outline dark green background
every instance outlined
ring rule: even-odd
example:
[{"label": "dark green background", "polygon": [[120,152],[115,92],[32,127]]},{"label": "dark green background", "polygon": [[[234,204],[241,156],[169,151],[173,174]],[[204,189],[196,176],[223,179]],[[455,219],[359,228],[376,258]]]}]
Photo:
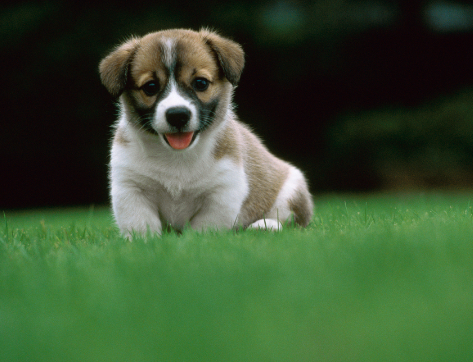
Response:
[{"label": "dark green background", "polygon": [[[470,87],[473,83],[473,34],[471,26],[449,29],[434,28],[426,16],[432,4],[427,1],[344,1],[340,0],[300,1],[154,1],[101,3],[53,1],[37,2],[2,2],[0,13],[1,110],[0,153],[0,208],[12,208],[99,203],[107,202],[107,174],[108,150],[111,128],[117,113],[112,99],[100,83],[97,68],[100,59],[127,37],[173,27],[198,28],[205,26],[213,28],[241,43],[246,51],[246,66],[235,96],[239,116],[260,134],[272,151],[304,169],[315,192],[414,187],[469,187],[473,166],[473,117]],[[468,2],[455,1],[455,5],[467,15],[471,8]]]}]

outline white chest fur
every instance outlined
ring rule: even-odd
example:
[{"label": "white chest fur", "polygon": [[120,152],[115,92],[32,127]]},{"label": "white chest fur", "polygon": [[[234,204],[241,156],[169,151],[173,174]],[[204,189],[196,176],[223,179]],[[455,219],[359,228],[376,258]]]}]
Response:
[{"label": "white chest fur", "polygon": [[[139,229],[159,223],[154,218],[158,219],[161,224],[167,223],[179,229],[188,224],[195,228],[222,227],[230,228],[235,224],[242,204],[248,193],[248,184],[243,167],[226,157],[216,161],[211,154],[211,150],[205,149],[205,142],[197,144],[195,149],[184,150],[185,154],[177,152],[170,152],[157,140],[156,136],[136,137],[130,131],[126,145],[115,141],[112,148],[111,169],[111,191],[114,210],[118,223],[123,231]],[[134,220],[138,215],[144,221],[131,223],[126,220]]]}]

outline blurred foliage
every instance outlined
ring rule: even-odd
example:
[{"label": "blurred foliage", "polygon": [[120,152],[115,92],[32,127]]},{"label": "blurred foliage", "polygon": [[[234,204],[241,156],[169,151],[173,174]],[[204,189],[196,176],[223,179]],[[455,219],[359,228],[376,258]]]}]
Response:
[{"label": "blurred foliage", "polygon": [[[113,100],[100,83],[97,67],[101,59],[115,46],[129,37],[163,29],[179,27],[196,29],[210,27],[242,44],[246,53],[245,69],[234,98],[240,118],[254,128],[274,153],[303,168],[310,179],[314,191],[322,189],[372,189],[386,184],[376,179],[383,165],[368,158],[369,153],[350,154],[339,158],[340,149],[332,147],[333,135],[328,137],[327,132],[340,115],[354,109],[359,112],[394,105],[412,107],[442,94],[448,94],[473,84],[473,54],[470,50],[473,33],[436,34],[422,26],[424,1],[390,0],[369,1],[355,0],[323,0],[309,1],[267,0],[255,2],[247,0],[219,2],[215,0],[159,2],[154,1],[101,3],[71,2],[53,0],[41,2],[4,0],[0,6],[0,50],[2,54],[0,79],[3,89],[0,104],[3,120],[0,135],[0,152],[6,176],[0,178],[0,208],[53,205],[99,203],[107,202],[107,170],[109,139],[117,111]],[[398,142],[400,149],[389,152],[405,154],[404,146],[411,145],[411,126],[405,126],[406,139]],[[360,177],[336,177],[338,168],[355,170]],[[396,119],[407,110],[392,108],[383,119]],[[369,123],[376,129],[382,126],[373,112]],[[333,158],[345,166],[336,168]],[[350,145],[351,153],[360,148]],[[439,156],[439,169],[444,159]]]},{"label": "blurred foliage", "polygon": [[332,182],[339,183],[339,187],[346,186],[358,178],[369,187],[397,188],[428,187],[472,187],[473,180],[473,89],[468,89],[449,97],[444,97],[415,108],[395,108],[369,111],[356,114],[346,114],[340,117],[328,133],[329,157],[327,168],[332,176]]}]

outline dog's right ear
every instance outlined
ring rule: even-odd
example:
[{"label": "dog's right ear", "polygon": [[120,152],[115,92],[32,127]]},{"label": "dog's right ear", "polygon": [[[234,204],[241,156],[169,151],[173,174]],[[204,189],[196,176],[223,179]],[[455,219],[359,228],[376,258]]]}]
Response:
[{"label": "dog's right ear", "polygon": [[228,81],[235,86],[238,84],[244,65],[244,53],[242,47],[238,44],[230,39],[224,38],[214,32],[204,28],[200,32],[205,41],[216,54],[221,67]]},{"label": "dog's right ear", "polygon": [[115,49],[115,50],[102,60],[99,66],[99,71],[102,83],[106,88],[114,97],[118,97],[124,90],[128,79],[128,69],[139,44],[139,39],[132,38]]}]

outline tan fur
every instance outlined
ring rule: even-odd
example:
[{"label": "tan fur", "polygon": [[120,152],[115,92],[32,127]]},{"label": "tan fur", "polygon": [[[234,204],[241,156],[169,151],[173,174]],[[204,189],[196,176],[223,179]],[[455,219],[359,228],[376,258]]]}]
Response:
[{"label": "tan fur", "polygon": [[[216,34],[207,30],[203,30],[198,33],[190,30],[177,29],[151,33],[140,39],[133,38],[119,47],[102,61],[99,68],[103,83],[112,95],[117,96],[121,94],[130,78],[135,81],[134,87],[137,89],[153,78],[155,72],[161,85],[165,84],[167,80],[165,67],[160,60],[162,42],[166,39],[179,39],[179,46],[183,55],[180,60],[187,66],[182,75],[189,79],[200,76],[208,78],[213,82],[217,82],[216,76],[220,73],[216,61],[208,50],[208,46],[215,52],[220,63],[225,77],[234,85],[238,83],[244,64],[244,59],[241,47],[236,43],[227,41]],[[206,92],[210,98],[218,93],[218,88],[211,87],[212,92]],[[129,67],[132,59],[134,61],[130,70]]]},{"label": "tan fur", "polygon": [[245,142],[245,170],[248,176],[250,187],[250,192],[243,205],[240,218],[242,221],[246,218],[248,222],[266,217],[275,201],[288,175],[289,169],[289,165],[274,156],[264,147],[259,139],[246,128],[242,126]]},{"label": "tan fur", "polygon": [[262,143],[260,139],[251,132],[246,125],[232,119],[225,131],[217,141],[217,145],[214,152],[215,158],[220,159],[224,157],[228,157],[239,162],[243,162],[245,172],[248,178],[250,192],[244,202],[239,217],[239,221],[244,227],[256,220],[266,217],[271,209],[288,175],[289,169],[288,164],[272,155]]},{"label": "tan fur", "polygon": [[113,142],[124,146],[128,145],[130,142],[131,141],[127,138],[125,129],[118,127],[115,132]]},{"label": "tan fur", "polygon": [[293,211],[294,217],[294,222],[304,227],[308,225],[311,219],[313,207],[313,203],[311,201],[311,196],[307,189],[300,187],[297,191],[293,198],[289,200],[289,208]]},{"label": "tan fur", "polygon": [[224,132],[220,136],[216,141],[215,147],[213,151],[214,158],[218,161],[224,157],[227,157],[233,160],[238,164],[241,164],[243,159],[241,152],[243,145],[242,135],[239,131],[239,127],[237,123],[232,119]]},{"label": "tan fur", "polygon": [[124,44],[120,46],[113,52],[101,61],[99,68],[103,84],[112,95],[116,97],[121,94],[126,85],[128,77],[128,68],[139,41],[138,39],[132,38]]},{"label": "tan fur", "polygon": [[216,52],[220,63],[227,79],[232,85],[236,85],[239,81],[244,65],[243,51],[240,45],[236,43],[223,38],[212,32],[207,30],[202,30],[201,33],[205,42]]}]

